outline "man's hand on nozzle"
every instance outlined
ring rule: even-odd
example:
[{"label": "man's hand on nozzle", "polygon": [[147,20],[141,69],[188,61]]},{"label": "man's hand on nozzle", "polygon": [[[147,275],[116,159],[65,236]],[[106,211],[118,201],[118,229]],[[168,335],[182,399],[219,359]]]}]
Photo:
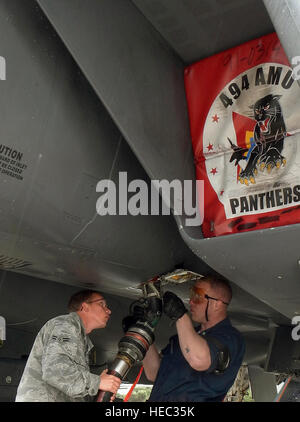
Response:
[{"label": "man's hand on nozzle", "polygon": [[115,396],[119,388],[120,388],[121,381],[122,380],[117,377],[113,375],[107,374],[108,370],[109,369],[105,369],[101,374],[100,376],[100,380],[99,389],[103,391],[110,392]]},{"label": "man's hand on nozzle", "polygon": [[132,314],[129,315],[125,317],[122,321],[122,326],[124,333],[126,333],[130,327],[136,324],[138,320],[139,321],[145,321],[145,312],[144,307],[143,309],[141,305],[137,305],[133,307],[133,309]]},{"label": "man's hand on nozzle", "polygon": [[135,325],[138,320],[137,318],[131,315],[127,315],[122,321],[122,328],[125,334],[128,331],[131,326]]},{"label": "man's hand on nozzle", "polygon": [[184,315],[187,311],[183,302],[178,296],[173,293],[169,291],[164,294],[163,299],[163,310],[166,315],[173,320],[176,321]]},{"label": "man's hand on nozzle", "polygon": [[146,322],[150,324],[154,328],[160,320],[161,314],[161,299],[155,298],[151,298],[153,299],[148,299],[143,302],[137,301],[133,303],[137,303],[133,308],[130,315],[126,316],[122,321],[122,327],[125,334],[131,326],[138,322]]}]

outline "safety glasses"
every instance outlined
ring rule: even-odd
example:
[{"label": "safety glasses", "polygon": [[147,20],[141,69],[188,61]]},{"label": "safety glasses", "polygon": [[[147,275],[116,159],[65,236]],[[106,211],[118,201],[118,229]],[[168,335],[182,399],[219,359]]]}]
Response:
[{"label": "safety glasses", "polygon": [[86,301],[86,303],[94,303],[99,302],[99,304],[102,308],[106,309],[104,308],[108,309],[108,307],[106,303],[103,299],[94,299],[96,300]]},{"label": "safety glasses", "polygon": [[223,300],[209,296],[204,289],[199,287],[193,286],[190,290],[190,300],[197,304],[201,303],[205,301],[205,299],[209,299],[217,301],[220,301],[226,305],[229,305],[229,303],[223,301]]}]

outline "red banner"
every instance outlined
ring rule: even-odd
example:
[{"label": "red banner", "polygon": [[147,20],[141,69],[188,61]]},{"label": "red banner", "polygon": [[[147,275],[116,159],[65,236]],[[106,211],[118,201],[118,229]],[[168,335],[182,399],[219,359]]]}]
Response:
[{"label": "red banner", "polygon": [[272,33],[198,62],[185,69],[185,85],[196,168],[197,179],[204,180],[204,220],[202,228],[205,237],[209,237],[292,224],[300,222],[300,151],[298,146],[300,139],[300,103],[299,86],[292,76],[292,69],[276,34]]}]

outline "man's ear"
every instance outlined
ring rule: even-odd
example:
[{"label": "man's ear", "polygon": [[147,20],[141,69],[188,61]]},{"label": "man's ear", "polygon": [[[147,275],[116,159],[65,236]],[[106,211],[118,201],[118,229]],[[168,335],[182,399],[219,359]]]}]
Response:
[{"label": "man's ear", "polygon": [[88,306],[86,302],[83,302],[81,306],[80,310],[84,312],[88,312],[89,310]]},{"label": "man's ear", "polygon": [[215,309],[218,310],[221,308],[222,302],[218,300],[219,301],[214,301]]}]

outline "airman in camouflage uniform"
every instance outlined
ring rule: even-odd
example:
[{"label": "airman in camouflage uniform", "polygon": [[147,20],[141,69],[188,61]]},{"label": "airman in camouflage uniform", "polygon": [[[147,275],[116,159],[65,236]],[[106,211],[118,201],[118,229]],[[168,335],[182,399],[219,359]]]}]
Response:
[{"label": "airman in camouflage uniform", "polygon": [[[111,375],[107,375],[105,370],[100,376],[91,373],[89,367],[89,353],[93,346],[87,334],[96,328],[104,328],[109,318],[111,311],[107,308],[105,300],[98,292],[90,291],[78,292],[79,296],[72,305],[72,297],[69,303],[69,309],[77,311],[51,319],[42,327],[35,340],[17,391],[16,401],[44,402],[91,401],[100,389],[111,392],[115,394],[120,384],[120,379]],[[89,297],[80,303],[82,297],[85,297],[83,292],[90,292]]]}]

